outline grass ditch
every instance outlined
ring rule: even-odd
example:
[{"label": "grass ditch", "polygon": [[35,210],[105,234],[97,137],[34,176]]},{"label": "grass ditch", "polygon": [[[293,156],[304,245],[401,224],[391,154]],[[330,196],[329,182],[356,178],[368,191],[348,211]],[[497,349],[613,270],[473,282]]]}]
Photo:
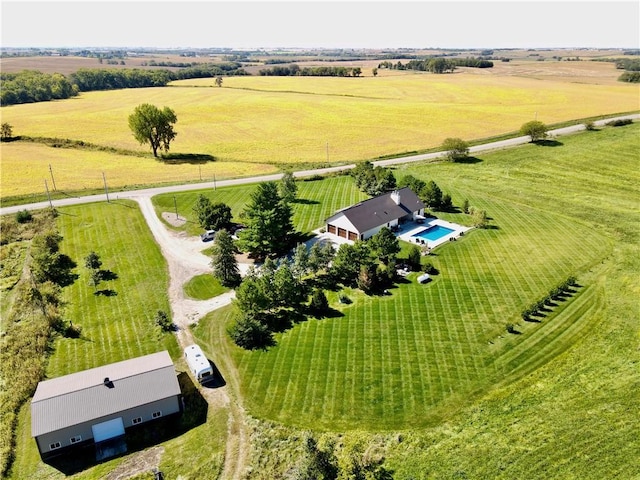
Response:
[{"label": "grass ditch", "polygon": [[44,376],[47,362],[56,334],[64,333],[68,330],[62,317],[60,287],[51,282],[39,280],[33,272],[33,259],[31,255],[31,239],[35,238],[39,231],[55,230],[55,215],[48,211],[38,212],[25,222],[18,222],[16,218],[3,217],[1,226],[4,233],[3,244],[0,249],[2,287],[0,291],[0,300],[3,306],[0,345],[0,377],[2,381],[0,391],[0,476],[6,476],[15,458],[15,434],[18,422],[18,414],[21,408],[33,394],[37,384]]}]

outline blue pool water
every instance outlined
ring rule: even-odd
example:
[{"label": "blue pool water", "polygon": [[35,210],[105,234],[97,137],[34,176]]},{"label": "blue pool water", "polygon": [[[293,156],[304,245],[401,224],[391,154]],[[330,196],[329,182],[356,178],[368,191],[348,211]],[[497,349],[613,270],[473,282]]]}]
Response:
[{"label": "blue pool water", "polygon": [[438,225],[433,225],[423,230],[418,233],[413,235],[413,237],[417,237],[431,241],[435,241],[455,231],[454,230]]}]

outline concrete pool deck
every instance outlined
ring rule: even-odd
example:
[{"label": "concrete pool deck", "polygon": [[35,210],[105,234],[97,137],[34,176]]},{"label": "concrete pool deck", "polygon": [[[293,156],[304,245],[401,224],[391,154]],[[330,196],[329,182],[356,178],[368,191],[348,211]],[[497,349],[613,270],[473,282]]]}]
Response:
[{"label": "concrete pool deck", "polygon": [[[449,222],[436,218],[425,218],[422,224],[411,221],[398,226],[398,230],[394,232],[397,238],[412,244],[416,244],[420,246],[427,246],[432,249],[442,244],[459,237],[472,228]],[[315,236],[306,242],[308,249],[316,242],[322,243],[329,242],[337,249],[343,243],[353,244],[353,241],[322,231],[323,227],[313,231]],[[442,237],[435,241],[423,239],[425,243],[417,242],[413,235],[418,233],[433,225],[438,225],[453,230],[453,232]]]},{"label": "concrete pool deck", "polygon": [[[473,228],[464,226],[436,218],[425,218],[424,223],[420,224],[413,222],[403,224],[399,226],[399,230],[396,232],[396,236],[400,239],[409,243],[428,247],[432,249],[442,244],[456,239]],[[412,236],[430,227],[437,225],[453,230],[451,232],[436,240],[428,240]]]}]

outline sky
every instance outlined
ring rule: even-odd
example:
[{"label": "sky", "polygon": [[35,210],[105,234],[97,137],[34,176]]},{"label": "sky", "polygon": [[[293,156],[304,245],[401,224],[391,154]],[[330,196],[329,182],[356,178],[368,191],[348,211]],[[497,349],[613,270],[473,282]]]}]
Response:
[{"label": "sky", "polygon": [[131,1],[59,1],[1,0],[1,47],[42,47],[46,48],[107,47],[275,49],[280,48],[558,48],[640,48],[640,1],[531,1],[520,0],[485,1],[475,0],[423,1],[415,0],[403,1],[320,1],[290,0],[180,1],[153,0]]}]

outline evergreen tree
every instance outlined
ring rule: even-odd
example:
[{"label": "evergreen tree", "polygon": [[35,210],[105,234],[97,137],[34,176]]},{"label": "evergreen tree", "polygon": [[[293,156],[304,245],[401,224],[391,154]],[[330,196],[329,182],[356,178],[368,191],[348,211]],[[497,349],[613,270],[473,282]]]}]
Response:
[{"label": "evergreen tree", "polygon": [[442,198],[442,192],[436,183],[431,179],[425,186],[420,193],[421,198],[425,204],[428,208],[436,209],[441,206]]},{"label": "evergreen tree", "polygon": [[260,280],[255,273],[249,273],[242,281],[235,291],[236,295],[233,303],[245,314],[255,315],[269,307],[269,300],[265,295]]},{"label": "evergreen tree", "polygon": [[328,301],[324,292],[322,289],[318,288],[314,290],[309,307],[316,317],[321,317],[325,315],[329,308]]},{"label": "evergreen tree", "polygon": [[421,257],[421,253],[419,247],[413,244],[409,250],[408,257],[407,261],[412,271],[420,271]]},{"label": "evergreen tree", "polygon": [[292,212],[290,206],[280,198],[276,182],[264,182],[259,184],[256,190],[251,196],[251,201],[242,216],[246,224],[246,228],[240,233],[240,246],[254,257],[258,259],[263,259],[267,256],[281,254],[289,250],[295,235],[292,223]]},{"label": "evergreen tree", "polygon": [[217,231],[214,239],[213,254],[211,264],[213,270],[213,274],[220,282],[224,286],[233,288],[240,284],[241,278],[237,261],[235,254],[235,247],[231,235],[224,229]]},{"label": "evergreen tree", "polygon": [[285,172],[280,182],[279,187],[279,192],[281,197],[283,201],[289,204],[296,200],[297,192],[297,187],[294,176],[291,172]]}]

